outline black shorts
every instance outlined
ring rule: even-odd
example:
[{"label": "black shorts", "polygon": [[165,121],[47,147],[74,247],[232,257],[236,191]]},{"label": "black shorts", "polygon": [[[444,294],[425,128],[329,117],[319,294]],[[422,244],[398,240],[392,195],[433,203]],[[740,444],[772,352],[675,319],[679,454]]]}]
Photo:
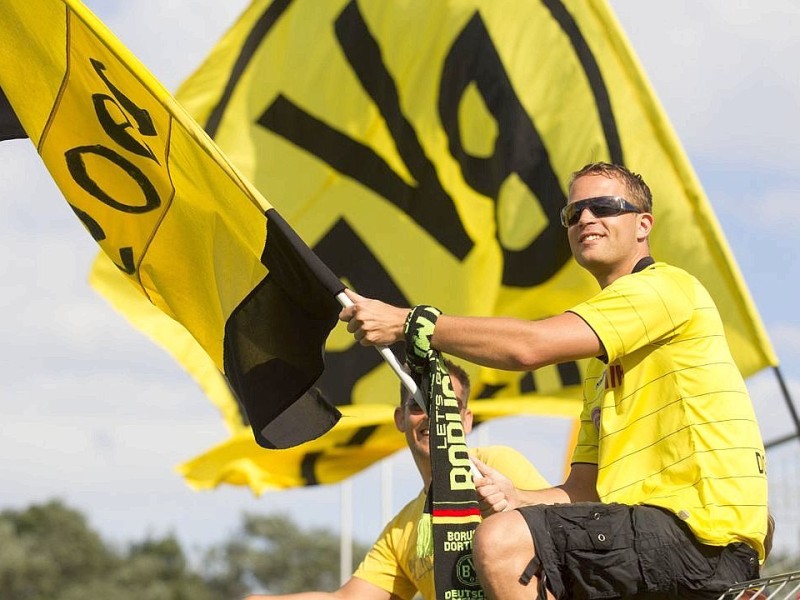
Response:
[{"label": "black shorts", "polygon": [[724,547],[704,545],[698,542],[688,526],[667,510],[650,506],[631,506],[619,504],[577,503],[550,505],[533,505],[518,509],[527,522],[533,537],[536,556],[520,579],[524,584],[535,574],[557,599],[645,598],[649,599],[672,598],[716,599],[733,584],[759,577],[758,554],[746,544],[736,543]]}]

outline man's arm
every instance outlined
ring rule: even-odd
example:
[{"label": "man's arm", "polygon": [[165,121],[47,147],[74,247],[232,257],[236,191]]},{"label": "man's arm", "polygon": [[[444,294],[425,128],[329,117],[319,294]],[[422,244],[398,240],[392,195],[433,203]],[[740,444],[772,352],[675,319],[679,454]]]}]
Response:
[{"label": "man's arm", "polygon": [[[498,317],[462,317],[443,315],[438,318],[432,339],[433,346],[440,351],[483,366],[511,370],[533,370],[541,366],[596,356],[603,353],[602,344],[592,329],[574,313],[567,312],[556,316],[536,321]],[[403,339],[403,325],[410,309],[395,307],[376,300],[365,298],[347,289],[347,294],[355,304],[340,311],[339,319],[348,323],[348,329],[362,345],[389,345]]]},{"label": "man's arm", "polygon": [[775,521],[773,515],[768,511],[768,516],[767,531],[764,542],[765,552],[765,560],[769,557],[772,547],[775,528]]},{"label": "man's arm", "polygon": [[244,600],[328,600],[332,599],[347,600],[403,600],[397,596],[386,591],[375,585],[356,577],[352,577],[335,592],[305,592],[282,595],[248,595]]},{"label": "man's arm", "polygon": [[483,476],[475,482],[480,508],[484,518],[498,512],[503,512],[527,505],[540,504],[570,503],[588,501],[600,501],[596,490],[597,474],[597,466],[590,464],[573,464],[567,480],[561,485],[539,490],[518,490],[510,480],[498,471],[473,458],[474,462]]}]

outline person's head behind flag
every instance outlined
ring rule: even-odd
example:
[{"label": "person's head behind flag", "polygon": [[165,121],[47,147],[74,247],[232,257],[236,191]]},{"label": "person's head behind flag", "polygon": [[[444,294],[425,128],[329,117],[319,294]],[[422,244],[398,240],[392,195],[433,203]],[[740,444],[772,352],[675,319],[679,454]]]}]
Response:
[{"label": "person's head behind flag", "polygon": [[[449,374],[454,391],[461,410],[466,409],[471,390],[471,382],[470,377],[465,369],[448,358],[443,358],[444,362]],[[401,382],[399,386],[399,408],[408,408],[413,412],[419,412],[423,409],[417,404],[409,391]],[[405,363],[402,367],[404,371],[410,375],[411,371]]]},{"label": "person's head behind flag", "polygon": [[[428,416],[407,389],[401,384],[400,389],[400,401],[394,412],[395,425],[399,431],[403,433],[414,460],[426,486],[430,483],[431,472],[429,426]],[[464,368],[449,359],[444,360],[459,407],[465,434],[471,433],[473,422],[473,414],[467,407],[471,386],[469,375]],[[407,366],[403,365],[405,371],[411,373]]]}]

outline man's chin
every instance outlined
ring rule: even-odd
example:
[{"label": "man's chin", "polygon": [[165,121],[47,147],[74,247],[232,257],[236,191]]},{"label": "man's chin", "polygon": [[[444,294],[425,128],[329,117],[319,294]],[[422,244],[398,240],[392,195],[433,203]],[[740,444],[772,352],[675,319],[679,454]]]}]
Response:
[{"label": "man's chin", "polygon": [[430,444],[429,437],[425,436],[426,437],[419,438],[417,443],[418,453],[429,456],[430,452],[429,447],[430,449]]},{"label": "man's chin", "polygon": [[607,272],[609,269],[608,261],[598,254],[589,253],[574,257],[576,262],[583,268],[591,274],[595,276]]},{"label": "man's chin", "polygon": [[582,267],[588,270],[593,266],[601,265],[604,262],[597,252],[593,252],[590,250],[583,250],[585,251],[574,254],[576,262]]}]

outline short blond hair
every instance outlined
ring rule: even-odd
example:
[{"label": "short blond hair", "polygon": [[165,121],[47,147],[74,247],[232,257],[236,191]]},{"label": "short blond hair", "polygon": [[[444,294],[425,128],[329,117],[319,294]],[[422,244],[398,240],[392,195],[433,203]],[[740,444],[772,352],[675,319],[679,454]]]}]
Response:
[{"label": "short blond hair", "polygon": [[569,190],[577,179],[590,175],[600,175],[609,178],[616,178],[624,184],[629,194],[628,200],[644,212],[652,213],[653,202],[651,190],[640,174],[630,171],[626,166],[603,162],[594,162],[586,165],[572,174],[569,183]]},{"label": "short blond hair", "polygon": [[[451,379],[456,379],[460,382],[462,390],[462,397],[457,399],[461,402],[462,408],[466,408],[471,390],[471,383],[469,375],[465,369],[448,358],[444,358],[444,362]],[[400,405],[402,406],[409,396],[409,394],[404,385],[400,384]],[[405,372],[410,374],[410,370],[404,363],[402,367]]]}]

